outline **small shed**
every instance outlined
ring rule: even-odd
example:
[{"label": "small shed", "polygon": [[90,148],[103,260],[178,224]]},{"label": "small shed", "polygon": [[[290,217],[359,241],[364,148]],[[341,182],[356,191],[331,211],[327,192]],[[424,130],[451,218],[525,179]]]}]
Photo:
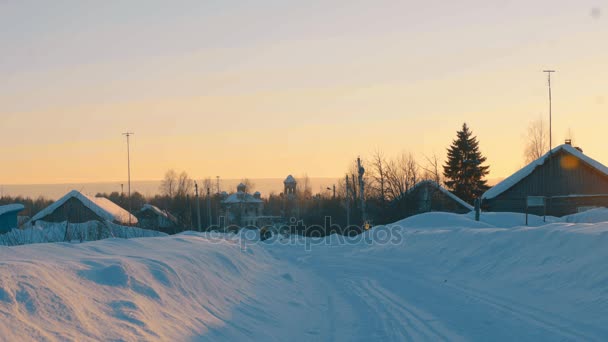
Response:
[{"label": "small shed", "polygon": [[471,205],[455,195],[434,181],[430,180],[426,180],[418,183],[407,192],[414,207],[415,213],[416,214],[433,211],[460,213],[467,213],[475,209]]},{"label": "small shed", "polygon": [[391,201],[389,209],[386,213],[387,218],[389,222],[399,220],[411,216],[432,211],[458,213],[467,213],[475,209],[472,206],[449,191],[436,182],[431,180],[426,180],[418,183],[411,188],[406,192]]},{"label": "small shed", "polygon": [[166,232],[173,232],[174,228],[178,226],[178,221],[176,217],[175,217],[167,211],[150,204],[145,204],[142,208],[136,215],[138,222],[138,226],[142,228],[150,229],[159,230]]},{"label": "small shed", "polygon": [[36,221],[55,222],[62,222],[67,221],[71,223],[82,223],[90,221],[108,221],[122,225],[134,225],[138,222],[136,217],[127,211],[108,199],[103,197],[93,197],[85,195],[76,190],[73,190],[55,202],[32,217],[31,222],[35,224]]},{"label": "small shed", "polygon": [[0,233],[5,233],[9,231],[14,228],[18,228],[18,213],[25,209],[24,205],[20,204],[11,204],[5,205],[0,206]]},{"label": "small shed", "polygon": [[[556,147],[541,157],[526,166],[485,192],[482,196],[482,208],[487,211],[526,212],[539,215],[563,216],[596,207],[608,207],[608,168],[599,162],[584,154],[581,149],[567,143]],[[545,198],[545,206],[527,208],[527,200],[529,196],[541,197]]]}]

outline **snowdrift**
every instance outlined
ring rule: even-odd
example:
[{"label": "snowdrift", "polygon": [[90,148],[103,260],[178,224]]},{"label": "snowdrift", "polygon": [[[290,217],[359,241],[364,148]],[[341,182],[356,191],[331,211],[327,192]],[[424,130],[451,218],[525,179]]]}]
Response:
[{"label": "snowdrift", "polygon": [[[533,341],[542,340],[602,341],[608,336],[608,223],[579,223],[557,222],[535,227],[492,228],[489,222],[474,222],[466,215],[447,215],[427,214],[401,221],[404,226],[378,227],[352,238],[333,236],[322,239],[286,238],[256,243],[253,231],[234,234],[188,232],[173,236],[128,239],[113,239],[77,244],[59,243],[0,248],[0,336],[7,340],[189,340],[198,341],[241,340],[301,341],[320,340],[451,340]],[[508,214],[487,217],[497,225],[512,226]],[[434,229],[439,225],[459,229]]]},{"label": "snowdrift", "polygon": [[[475,221],[475,213],[471,212],[466,214],[458,214],[443,212],[430,212],[412,216],[389,225],[406,228],[415,229],[461,229],[494,228],[510,228],[526,226],[526,215],[522,213],[502,212],[482,212],[480,216],[480,221]],[[604,208],[598,208],[581,213],[565,216],[560,218],[551,216],[544,217],[530,214],[528,216],[528,227],[536,227],[546,225],[552,223],[558,223],[562,222],[573,223],[593,223],[608,222],[608,209]]]},{"label": "snowdrift", "polygon": [[0,245],[9,246],[13,246],[38,243],[58,242],[69,241],[78,241],[78,242],[99,240],[109,238],[126,238],[147,237],[166,236],[167,234],[161,232],[132,227],[117,225],[110,222],[104,222],[92,221],[77,224],[71,223],[67,226],[65,222],[59,223],[50,223],[38,221],[34,227],[29,227],[25,229],[14,229],[4,234],[0,235]]}]

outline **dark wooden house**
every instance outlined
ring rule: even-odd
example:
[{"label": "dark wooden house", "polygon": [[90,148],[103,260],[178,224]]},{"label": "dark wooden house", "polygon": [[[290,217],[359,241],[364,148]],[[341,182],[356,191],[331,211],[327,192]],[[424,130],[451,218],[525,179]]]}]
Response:
[{"label": "dark wooden house", "polygon": [[[527,212],[539,215],[561,216],[583,211],[595,207],[608,207],[608,168],[600,163],[583,154],[581,150],[567,143],[556,147],[546,154],[523,168],[485,192],[482,197],[482,209],[489,211],[516,212]],[[529,196],[543,197],[545,205],[541,206],[527,207],[527,200]]]},{"label": "dark wooden house", "polygon": [[8,205],[4,205],[0,206],[0,233],[5,233],[9,231],[14,228],[18,228],[18,213],[25,209],[22,204],[10,204]]},{"label": "dark wooden house", "polygon": [[461,199],[434,181],[426,180],[418,183],[401,196],[393,200],[391,204],[391,208],[389,215],[391,220],[397,220],[414,215],[433,211],[438,212],[447,212],[463,214],[475,210],[472,206]]},{"label": "dark wooden house", "polygon": [[153,205],[145,204],[140,211],[136,214],[138,221],[138,226],[142,228],[162,231],[168,233],[175,233],[178,225],[178,221],[176,217],[175,217],[167,211],[159,208]]},{"label": "dark wooden house", "polygon": [[418,183],[408,191],[408,195],[413,206],[416,214],[434,211],[458,213],[467,213],[475,209],[470,205],[440,185],[435,182],[430,180],[426,180]]},{"label": "dark wooden house", "polygon": [[129,224],[133,225],[137,224],[137,218],[121,207],[106,198],[100,197],[91,197],[83,194],[75,190],[73,190],[55,202],[32,217],[31,221],[34,225],[36,221],[55,222],[59,222],[82,223],[90,221],[99,221],[103,222],[107,221],[118,224],[125,225]]}]

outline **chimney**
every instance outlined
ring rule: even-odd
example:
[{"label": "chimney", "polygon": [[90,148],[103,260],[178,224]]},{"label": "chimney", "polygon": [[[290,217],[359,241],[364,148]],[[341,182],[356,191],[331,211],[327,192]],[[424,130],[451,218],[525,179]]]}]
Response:
[{"label": "chimney", "polygon": [[571,139],[565,139],[565,144],[570,145],[572,145],[572,143]]}]

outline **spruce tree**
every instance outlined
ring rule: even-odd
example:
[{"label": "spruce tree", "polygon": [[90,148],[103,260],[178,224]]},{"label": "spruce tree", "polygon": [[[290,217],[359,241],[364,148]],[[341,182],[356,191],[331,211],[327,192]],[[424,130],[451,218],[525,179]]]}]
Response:
[{"label": "spruce tree", "polygon": [[489,173],[489,166],[482,165],[486,160],[479,150],[479,143],[466,124],[464,123],[461,130],[457,132],[457,137],[452,143],[448,150],[447,160],[444,166],[445,186],[453,193],[468,203],[473,204],[475,198],[480,197],[489,187],[483,178]]}]

